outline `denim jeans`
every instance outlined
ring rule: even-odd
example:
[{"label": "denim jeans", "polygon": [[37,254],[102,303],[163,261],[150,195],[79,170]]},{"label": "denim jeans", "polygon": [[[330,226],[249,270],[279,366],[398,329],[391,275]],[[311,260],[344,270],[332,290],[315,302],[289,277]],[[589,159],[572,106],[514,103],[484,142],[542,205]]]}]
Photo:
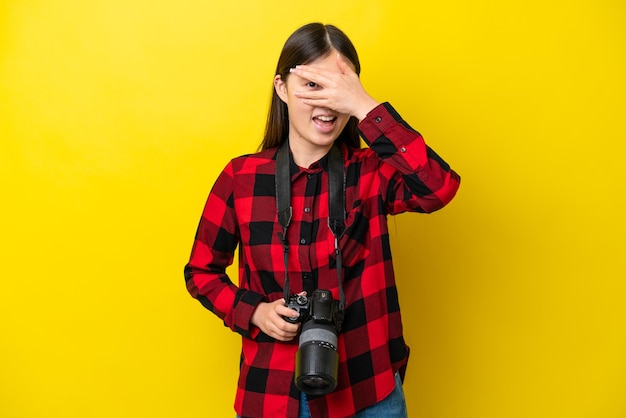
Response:
[{"label": "denim jeans", "polygon": [[[405,398],[400,377],[397,373],[396,376],[396,386],[393,392],[384,399],[376,404],[369,407],[355,415],[354,418],[406,418],[407,414]],[[311,418],[307,402],[306,396],[302,391],[300,401],[300,405],[299,418]]]},{"label": "denim jeans", "polygon": [[[396,386],[393,392],[380,402],[369,407],[355,415],[354,418],[406,418],[407,414],[405,398],[400,377],[399,374],[395,374]],[[310,418],[310,414],[306,399],[306,395],[302,392],[301,396],[299,418]]]}]

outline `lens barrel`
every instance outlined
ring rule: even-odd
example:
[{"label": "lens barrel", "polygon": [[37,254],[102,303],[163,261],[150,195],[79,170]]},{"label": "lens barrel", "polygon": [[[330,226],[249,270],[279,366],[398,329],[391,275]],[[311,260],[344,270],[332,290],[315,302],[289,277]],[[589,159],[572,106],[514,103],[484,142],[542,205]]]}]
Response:
[{"label": "lens barrel", "polygon": [[303,324],[299,342],[299,349],[296,355],[296,363],[295,378],[298,389],[310,395],[323,395],[333,391],[336,387],[338,370],[337,335],[334,325],[320,323],[310,320]]}]

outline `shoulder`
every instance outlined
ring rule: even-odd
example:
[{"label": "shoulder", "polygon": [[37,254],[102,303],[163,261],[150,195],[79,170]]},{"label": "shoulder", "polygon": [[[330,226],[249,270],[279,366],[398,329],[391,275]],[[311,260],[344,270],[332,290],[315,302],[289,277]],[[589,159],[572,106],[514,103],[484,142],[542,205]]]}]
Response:
[{"label": "shoulder", "polygon": [[264,168],[270,168],[273,170],[275,163],[275,156],[277,151],[276,147],[271,149],[265,150],[255,153],[242,155],[232,159],[229,164],[235,174],[249,174],[254,172],[265,171]]}]

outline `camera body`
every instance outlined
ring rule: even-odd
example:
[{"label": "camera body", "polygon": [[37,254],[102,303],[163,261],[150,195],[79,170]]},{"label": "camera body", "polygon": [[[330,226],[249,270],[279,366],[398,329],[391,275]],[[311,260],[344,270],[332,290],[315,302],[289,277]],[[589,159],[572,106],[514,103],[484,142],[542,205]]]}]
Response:
[{"label": "camera body", "polygon": [[299,316],[295,318],[288,317],[284,317],[285,320],[292,323],[304,323],[311,320],[321,323],[333,324],[339,328],[338,324],[342,321],[343,314],[339,309],[339,302],[333,299],[332,293],[327,290],[321,290],[319,289],[314,291],[311,297],[300,294],[290,295],[289,299],[286,304],[287,307],[298,312]]},{"label": "camera body", "polygon": [[285,306],[298,312],[300,316],[296,317],[283,317],[287,322],[294,323],[303,322],[308,319],[310,310],[310,300],[307,296],[300,294],[293,294],[289,296],[289,300],[286,302]]},{"label": "camera body", "polygon": [[299,342],[299,348],[296,354],[296,361],[295,382],[298,389],[310,395],[323,395],[336,389],[339,360],[337,350],[337,334],[340,328],[344,313],[339,307],[339,302],[333,299],[331,291],[317,289],[310,298],[303,295],[290,295],[286,306],[299,312],[300,316],[296,318],[284,318],[289,322],[296,323],[301,321],[302,327]]}]

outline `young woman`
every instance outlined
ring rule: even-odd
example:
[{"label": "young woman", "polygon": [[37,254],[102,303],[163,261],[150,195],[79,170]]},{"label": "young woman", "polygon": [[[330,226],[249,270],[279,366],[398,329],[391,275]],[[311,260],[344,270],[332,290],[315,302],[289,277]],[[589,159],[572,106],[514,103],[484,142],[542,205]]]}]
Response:
[{"label": "young woman", "polygon": [[[334,26],[315,23],[298,28],[285,43],[277,66],[266,131],[260,152],[233,159],[221,173],[208,196],[185,272],[187,291],[242,336],[241,365],[234,409],[240,417],[406,417],[402,382],[409,352],[404,340],[388,234],[387,216],[407,211],[427,213],[443,208],[455,195],[461,179],[387,103],[379,103],[366,92],[359,80],[360,66],[356,50],[346,35]],[[239,245],[239,279],[236,285],[225,273]],[[330,320],[319,315],[326,297],[315,292],[319,289],[331,294]],[[319,362],[337,373],[318,377],[315,364],[305,364]],[[298,294],[310,296],[302,311],[296,302]],[[305,352],[303,337],[307,342],[310,335],[316,346]],[[370,147],[360,148],[360,136]]]}]

